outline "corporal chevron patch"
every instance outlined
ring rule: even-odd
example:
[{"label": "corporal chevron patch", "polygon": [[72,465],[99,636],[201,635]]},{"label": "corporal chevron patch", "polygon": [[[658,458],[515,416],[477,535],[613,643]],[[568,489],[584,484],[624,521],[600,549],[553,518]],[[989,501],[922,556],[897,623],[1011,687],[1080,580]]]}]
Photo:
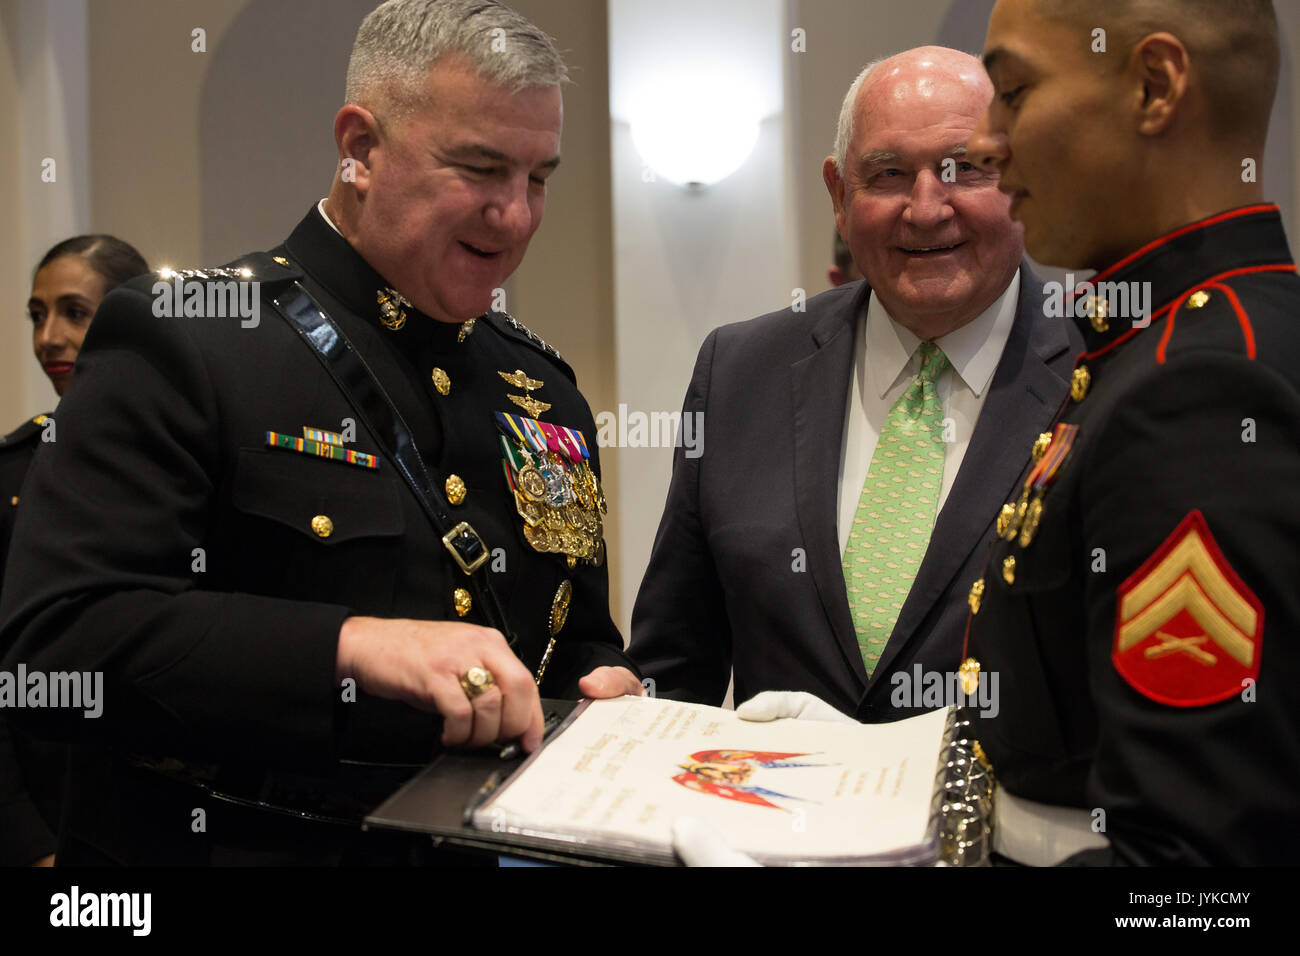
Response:
[{"label": "corporal chevron patch", "polygon": [[1119,589],[1112,660],[1117,670],[1134,689],[1156,702],[1183,707],[1201,706],[1221,701],[1241,692],[1244,680],[1258,678],[1264,617],[1263,605],[1231,567],[1213,537],[1201,511],[1192,511],[1148,560]]}]

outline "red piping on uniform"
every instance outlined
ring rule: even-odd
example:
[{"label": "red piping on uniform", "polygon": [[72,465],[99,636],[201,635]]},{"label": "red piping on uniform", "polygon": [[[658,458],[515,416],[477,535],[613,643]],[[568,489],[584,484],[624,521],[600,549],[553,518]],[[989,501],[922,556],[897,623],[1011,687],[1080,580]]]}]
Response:
[{"label": "red piping on uniform", "polygon": [[1211,283],[1211,288],[1220,289],[1226,294],[1235,311],[1242,330],[1249,358],[1254,360],[1256,356],[1255,341],[1251,324],[1234,290],[1221,283]]},{"label": "red piping on uniform", "polygon": [[1157,364],[1164,364],[1167,345],[1171,338],[1177,311],[1195,290],[1188,290],[1175,301],[1156,351],[1156,358]]},{"label": "red piping on uniform", "polygon": [[1296,272],[1298,268],[1293,264],[1278,264],[1265,266],[1246,267],[1228,272],[1211,278],[1200,286],[1186,291],[1174,304],[1174,308],[1156,351],[1157,364],[1164,364],[1166,355],[1167,346],[1171,338],[1174,321],[1174,314],[1186,299],[1198,288],[1215,288],[1224,292],[1232,305],[1242,328],[1248,356],[1253,361],[1256,356],[1255,341],[1251,324],[1234,291],[1217,280],[1248,274],[1283,271]]},{"label": "red piping on uniform", "polygon": [[1166,235],[1151,242],[1099,273],[1090,280],[1095,283],[1107,277],[1125,265],[1155,249],[1185,234],[1225,221],[1243,216],[1278,210],[1278,206],[1272,203],[1255,205],[1219,214],[1203,220],[1181,227]]},{"label": "red piping on uniform", "polygon": [[[1164,317],[1165,312],[1178,305],[1189,295],[1196,290],[1223,280],[1243,275],[1270,272],[1297,272],[1297,265],[1293,263],[1285,263],[1239,268],[1215,275],[1189,288],[1151,316],[1151,321],[1154,322]],[[1083,354],[1075,361],[1088,361],[1103,355],[1124,342],[1143,328],[1134,327],[1097,351]],[[1166,343],[1170,334],[1169,327],[1166,328],[1161,345]],[[1248,335],[1248,340],[1251,344],[1251,355],[1253,359],[1253,330]],[[1249,326],[1248,320],[1244,323]]]}]

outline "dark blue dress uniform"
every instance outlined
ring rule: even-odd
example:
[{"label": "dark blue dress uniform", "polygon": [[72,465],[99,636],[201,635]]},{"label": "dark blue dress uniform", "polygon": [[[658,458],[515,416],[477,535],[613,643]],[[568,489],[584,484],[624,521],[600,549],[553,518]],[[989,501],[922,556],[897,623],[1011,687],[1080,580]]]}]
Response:
[{"label": "dark blue dress uniform", "polygon": [[[69,424],[32,470],[15,539],[25,561],[10,570],[0,611],[9,661],[49,671],[104,671],[104,713],[98,720],[53,710],[22,712],[32,729],[78,742],[60,855],[106,861],[339,861],[372,859],[381,838],[321,821],[324,835],[285,816],[230,809],[262,802],[305,809],[323,820],[356,820],[393,782],[354,782],[357,764],[423,764],[436,752],[440,721],[403,704],[360,695],[347,702],[334,680],[337,633],[348,615],[487,623],[461,571],[390,459],[308,346],[275,310],[271,300],[298,280],[339,326],[380,381],[446,493],[455,521],[469,521],[492,552],[487,568],[526,665],[536,672],[554,630],[556,641],[540,690],[544,697],[576,697],[578,677],[603,664],[630,666],[608,609],[606,567],[531,548],[504,472],[496,412],[521,410],[508,396],[522,394],[501,373],[533,379],[532,397],[550,404],[542,419],[582,432],[599,475],[593,417],[560,355],[508,316],[490,313],[467,327],[437,322],[410,307],[396,330],[388,285],[313,208],[282,246],[206,274],[214,282],[248,273],[260,283],[260,316],[158,316],[172,307],[153,294],[156,275],[126,284],[102,302],[59,412]],[[185,782],[189,776],[243,802],[200,802]],[[345,446],[333,457],[325,455],[310,435]]]},{"label": "dark blue dress uniform", "polygon": [[1024,799],[1085,809],[1110,846],[1080,854],[1075,863],[1230,864],[1295,863],[1300,832],[1300,498],[1300,284],[1275,205],[1235,209],[1183,228],[1145,247],[1094,278],[1093,282],[1150,283],[1151,322],[1145,329],[1093,302],[1080,309],[1087,350],[1076,362],[1072,392],[1052,433],[1035,448],[1037,464],[1019,498],[1005,506],[985,574],[972,589],[967,668],[1000,674],[1000,713],[978,721],[978,735],[1001,787]]},{"label": "dark blue dress uniform", "polygon": [[[66,753],[66,747],[32,739],[21,733],[15,734],[0,713],[0,865],[26,865],[54,853]],[[21,487],[50,416],[38,415],[0,439],[0,580],[2,584],[9,543],[21,495]]]}]

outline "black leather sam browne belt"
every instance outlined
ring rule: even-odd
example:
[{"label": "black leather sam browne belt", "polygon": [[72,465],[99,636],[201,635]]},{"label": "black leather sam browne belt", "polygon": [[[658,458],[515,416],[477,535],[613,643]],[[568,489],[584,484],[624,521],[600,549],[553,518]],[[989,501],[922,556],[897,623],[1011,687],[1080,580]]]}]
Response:
[{"label": "black leather sam browne belt", "polygon": [[[277,311],[310,347],[345,398],[377,440],[411,490],[457,566],[464,572],[489,625],[500,630],[514,654],[519,655],[519,644],[484,569],[491,552],[469,522],[452,520],[450,507],[420,455],[407,425],[370,368],[341,330],[299,281],[272,300]],[[251,809],[317,823],[355,827],[367,811],[393,791],[418,768],[414,765],[341,761],[330,778],[243,766],[194,764],[129,755],[129,764],[199,789],[218,800]]]},{"label": "black leather sam browne belt", "polygon": [[272,301],[278,312],[311,348],[331,378],[377,440],[412,491],[454,561],[467,576],[477,602],[489,624],[500,631],[518,657],[519,645],[487,576],[482,570],[490,555],[490,550],[469,522],[452,520],[450,507],[418,451],[410,431],[380,382],[344,334],[302,284],[296,281]]}]

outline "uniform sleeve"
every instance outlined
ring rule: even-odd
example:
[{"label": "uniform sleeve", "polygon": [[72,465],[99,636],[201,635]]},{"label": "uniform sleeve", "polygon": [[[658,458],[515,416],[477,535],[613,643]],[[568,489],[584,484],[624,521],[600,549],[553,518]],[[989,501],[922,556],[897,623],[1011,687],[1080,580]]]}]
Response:
[{"label": "uniform sleeve", "polygon": [[[655,696],[716,705],[723,703],[731,669],[731,634],[722,588],[708,544],[699,504],[700,475],[706,456],[688,457],[684,445],[675,450],[671,483],[649,564],[635,603],[629,652],[647,677],[655,680]],[[701,348],[684,403],[682,417],[698,413],[707,429],[707,403],[718,334],[711,333]]]},{"label": "uniform sleeve", "polygon": [[103,673],[102,714],[87,718],[81,709],[31,708],[12,712],[35,735],[189,757],[232,755],[313,763],[333,756],[336,639],[346,607],[200,589],[192,564],[211,527],[222,467],[218,401],[187,323],[204,320],[154,318],[149,296],[134,288],[120,288],[105,299],[87,336],[74,377],[60,405],[56,437],[31,468],[17,523],[0,608],[5,669]]},{"label": "uniform sleeve", "polygon": [[[1290,861],[1300,823],[1300,713],[1293,704],[1300,681],[1300,532],[1300,406],[1294,388],[1273,370],[1239,356],[1191,352],[1172,357],[1112,412],[1082,468],[1082,536],[1091,573],[1087,583],[1088,633],[1086,675],[1097,710],[1098,738],[1087,793],[1104,822],[1116,861],[1140,864],[1231,864]],[[1263,615],[1260,636],[1253,635],[1256,605]]]}]

